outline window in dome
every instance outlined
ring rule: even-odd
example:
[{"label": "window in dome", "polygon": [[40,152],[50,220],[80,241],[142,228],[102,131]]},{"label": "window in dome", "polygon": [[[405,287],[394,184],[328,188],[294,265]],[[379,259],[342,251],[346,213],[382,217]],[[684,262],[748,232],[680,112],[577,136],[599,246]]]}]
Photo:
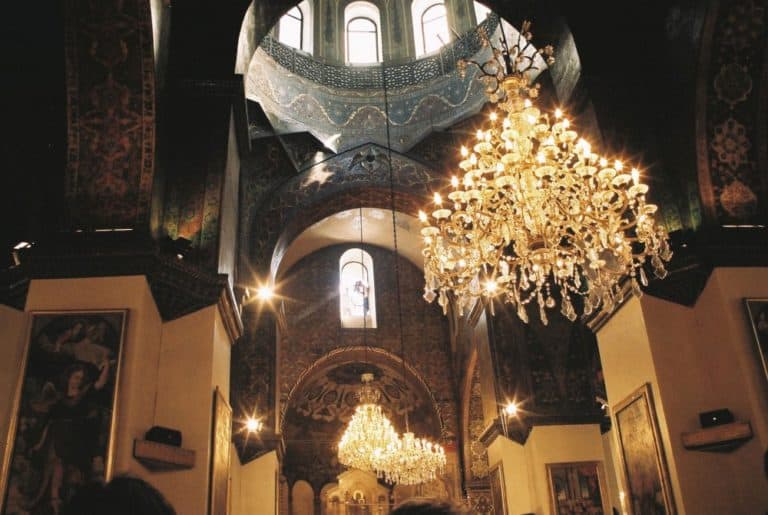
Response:
[{"label": "window in dome", "polygon": [[475,1],[474,4],[474,8],[476,19],[477,24],[483,23],[488,16],[491,12],[491,10],[483,4],[479,2]]},{"label": "window in dome", "polygon": [[359,248],[353,248],[343,253],[339,261],[340,271],[340,316],[342,327],[349,328],[376,328],[376,317],[375,294],[373,276],[373,264],[370,254]]},{"label": "window in dome", "polygon": [[379,27],[379,12],[376,6],[368,2],[353,2],[345,8],[346,34],[346,58],[349,64],[368,64],[381,62],[381,43]]},{"label": "window in dome", "polygon": [[436,2],[428,0],[415,0],[412,4],[412,12],[414,23],[414,36],[417,55],[420,56],[431,53],[436,51],[449,42],[450,38],[446,8],[444,2]]},{"label": "window in dome", "polygon": [[278,26],[278,40],[282,43],[288,46],[311,53],[312,50],[309,14],[310,10],[308,1],[305,0],[295,7],[290,10],[280,18]]}]

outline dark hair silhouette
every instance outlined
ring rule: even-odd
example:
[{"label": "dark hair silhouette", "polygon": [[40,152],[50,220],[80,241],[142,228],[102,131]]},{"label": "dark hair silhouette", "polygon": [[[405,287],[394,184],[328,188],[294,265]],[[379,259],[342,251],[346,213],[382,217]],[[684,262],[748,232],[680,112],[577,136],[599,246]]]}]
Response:
[{"label": "dark hair silhouette", "polygon": [[448,502],[428,499],[411,499],[399,504],[391,513],[391,515],[460,515],[465,512],[459,510],[456,506]]},{"label": "dark hair silhouette", "polygon": [[61,515],[175,515],[175,511],[158,490],[142,479],[128,476],[117,476],[107,484],[93,483],[82,487],[62,509]]}]

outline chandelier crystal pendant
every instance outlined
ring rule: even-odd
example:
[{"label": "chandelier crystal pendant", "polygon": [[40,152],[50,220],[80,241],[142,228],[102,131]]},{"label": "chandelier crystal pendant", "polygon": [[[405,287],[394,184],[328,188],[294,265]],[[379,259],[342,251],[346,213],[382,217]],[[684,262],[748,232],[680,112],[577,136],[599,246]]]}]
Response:
[{"label": "chandelier crystal pendant", "polygon": [[362,386],[359,393],[360,402],[338,444],[338,458],[340,463],[346,466],[365,471],[374,471],[378,474],[389,460],[386,453],[398,445],[398,436],[390,421],[382,411],[382,407],[379,403],[380,393],[372,384],[374,378],[372,373],[364,373],[362,377]]},{"label": "chandelier crystal pendant", "polygon": [[434,193],[434,208],[421,213],[426,301],[437,299],[445,313],[451,298],[461,313],[473,307],[480,299],[499,299],[516,306],[519,318],[528,323],[526,305],[535,300],[542,323],[547,324],[547,310],[555,307],[559,298],[563,315],[574,321],[577,316],[574,300],[583,296],[583,313],[587,315],[599,308],[611,312],[622,299],[622,283],[628,277],[633,294],[640,296],[648,280],[644,266],[650,262],[656,276],[663,278],[666,274],[664,263],[672,257],[665,229],[653,221],[658,207],[646,202],[647,185],[641,182],[639,170],[595,153],[590,144],[575,132],[570,122],[558,108],[552,115],[541,112],[535,105],[539,85],[531,85],[528,76],[538,59],[553,64],[552,47],[531,51],[529,23],[525,22],[515,46],[493,49],[493,58],[482,64],[466,60],[459,65],[463,70],[468,63],[479,66],[492,102],[499,108],[490,114],[486,127],[479,129],[470,148],[462,147],[461,175],[452,177],[452,190],[446,196]]},{"label": "chandelier crystal pendant", "polygon": [[414,485],[426,483],[435,479],[444,473],[446,462],[446,456],[443,447],[426,439],[415,437],[414,432],[406,431],[396,443],[394,447],[389,449],[386,455],[387,460],[378,476],[391,484]]}]

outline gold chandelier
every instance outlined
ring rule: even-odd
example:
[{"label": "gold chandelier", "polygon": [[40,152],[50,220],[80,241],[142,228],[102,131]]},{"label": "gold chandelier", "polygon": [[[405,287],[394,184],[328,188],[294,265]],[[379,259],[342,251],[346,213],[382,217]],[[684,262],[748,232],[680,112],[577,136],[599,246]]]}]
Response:
[{"label": "gold chandelier", "polygon": [[424,438],[416,438],[413,432],[406,431],[396,443],[395,447],[388,450],[386,461],[378,475],[391,484],[415,485],[425,483],[435,479],[444,472],[446,461],[445,451],[441,445],[432,442]]},{"label": "gold chandelier", "polygon": [[360,402],[338,444],[338,459],[341,464],[364,471],[374,471],[378,473],[389,460],[387,454],[398,445],[398,436],[390,421],[383,412],[379,403],[380,392],[372,386],[373,373],[363,373],[362,378],[362,386],[359,393]]},{"label": "gold chandelier", "polygon": [[531,85],[529,75],[540,57],[553,64],[551,45],[535,52],[531,45],[530,22],[525,22],[516,43],[510,47],[502,39],[502,49],[492,48],[493,56],[488,62],[460,61],[460,70],[469,63],[478,66],[497,111],[491,112],[486,127],[478,130],[471,148],[462,147],[461,176],[453,176],[447,199],[435,192],[431,215],[421,211],[426,301],[437,299],[445,313],[452,298],[460,312],[470,309],[480,300],[497,298],[516,306],[518,316],[527,323],[526,305],[535,300],[543,324],[547,323],[546,309],[554,308],[559,296],[562,313],[573,321],[577,316],[574,300],[582,296],[584,315],[601,307],[609,313],[622,298],[622,281],[628,277],[634,294],[642,295],[640,286],[649,284],[644,266],[649,261],[656,276],[662,278],[667,274],[664,265],[672,256],[665,229],[653,222],[657,206],[646,202],[647,185],[640,182],[640,171],[593,152],[591,145],[574,131],[570,122],[558,108],[552,115],[541,112],[535,105],[539,85]]}]

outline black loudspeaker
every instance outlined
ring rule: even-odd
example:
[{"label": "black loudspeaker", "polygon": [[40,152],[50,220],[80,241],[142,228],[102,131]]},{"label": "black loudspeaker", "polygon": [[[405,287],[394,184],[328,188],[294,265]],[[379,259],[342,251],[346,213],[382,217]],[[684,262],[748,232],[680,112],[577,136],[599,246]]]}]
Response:
[{"label": "black loudspeaker", "polygon": [[182,442],[182,436],[180,431],[160,426],[154,426],[149,429],[145,435],[146,440],[173,446],[180,447]]},{"label": "black loudspeaker", "polygon": [[727,409],[719,409],[701,413],[699,415],[700,423],[702,428],[707,428],[729,423],[734,422],[734,415]]}]

